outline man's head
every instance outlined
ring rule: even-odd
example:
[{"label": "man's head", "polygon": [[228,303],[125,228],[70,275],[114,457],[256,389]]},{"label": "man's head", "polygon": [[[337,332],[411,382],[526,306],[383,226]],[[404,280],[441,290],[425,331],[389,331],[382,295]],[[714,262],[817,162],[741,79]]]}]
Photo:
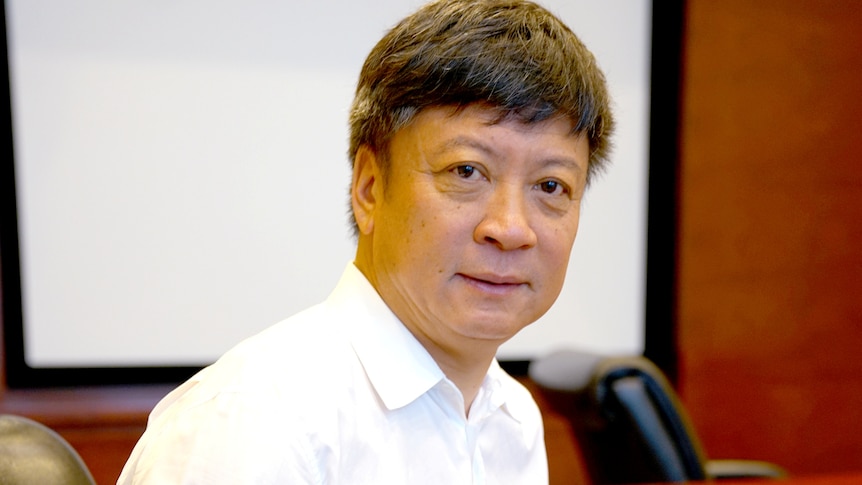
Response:
[{"label": "man's head", "polygon": [[540,121],[560,114],[572,120],[574,132],[587,134],[590,151],[588,181],[601,169],[608,155],[613,122],[605,79],[593,56],[567,26],[544,8],[526,0],[443,0],[430,3],[400,22],[379,41],[367,58],[360,75],[350,117],[350,139],[349,158],[353,161],[360,146],[365,144],[385,159],[390,136],[408,123],[423,109],[435,106],[463,106],[478,102],[498,108],[502,118],[515,117],[526,123]]},{"label": "man's head", "polygon": [[612,122],[604,79],[592,55],[560,21],[533,3],[515,0],[445,0],[427,5],[397,25],[372,51],[362,71],[351,116],[353,172],[351,202],[359,240],[355,262],[393,312],[438,361],[491,357],[500,344],[545,313],[560,293],[578,227],[581,199],[590,176],[606,158]]}]

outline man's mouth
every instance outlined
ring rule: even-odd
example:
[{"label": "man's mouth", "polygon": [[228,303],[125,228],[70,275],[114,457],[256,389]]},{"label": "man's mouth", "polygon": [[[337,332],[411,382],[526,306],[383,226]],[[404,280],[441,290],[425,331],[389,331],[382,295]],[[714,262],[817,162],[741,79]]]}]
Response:
[{"label": "man's mouth", "polygon": [[483,290],[495,293],[508,292],[519,288],[527,283],[524,279],[516,276],[492,274],[488,273],[470,274],[459,273],[458,276],[462,277],[466,282]]}]

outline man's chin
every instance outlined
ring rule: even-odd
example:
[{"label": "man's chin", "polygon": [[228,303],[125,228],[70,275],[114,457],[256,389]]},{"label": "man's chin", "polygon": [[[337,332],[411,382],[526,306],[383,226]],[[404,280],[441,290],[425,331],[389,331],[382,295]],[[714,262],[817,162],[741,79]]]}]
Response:
[{"label": "man's chin", "polygon": [[489,320],[484,318],[475,320],[463,326],[463,334],[472,339],[489,343],[494,343],[501,345],[513,337],[530,323],[518,322],[506,322],[498,318]]}]

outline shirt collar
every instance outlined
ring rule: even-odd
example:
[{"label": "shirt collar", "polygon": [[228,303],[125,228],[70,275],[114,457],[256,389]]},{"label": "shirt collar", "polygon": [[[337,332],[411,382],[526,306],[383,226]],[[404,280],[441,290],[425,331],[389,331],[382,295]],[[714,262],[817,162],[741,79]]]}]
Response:
[{"label": "shirt collar", "polygon": [[334,303],[346,311],[345,321],[352,345],[372,385],[387,409],[397,409],[412,402],[446,377],[427,351],[392,312],[366,278],[353,264],[349,264],[337,286],[327,301]]},{"label": "shirt collar", "polygon": [[[501,368],[496,358],[492,363],[486,376],[483,386],[483,392],[488,392],[490,397],[489,405],[491,409],[501,408],[511,417],[520,423],[525,421],[532,411],[526,402],[517,395],[517,390],[523,386]],[[530,393],[525,388],[524,393]]]}]

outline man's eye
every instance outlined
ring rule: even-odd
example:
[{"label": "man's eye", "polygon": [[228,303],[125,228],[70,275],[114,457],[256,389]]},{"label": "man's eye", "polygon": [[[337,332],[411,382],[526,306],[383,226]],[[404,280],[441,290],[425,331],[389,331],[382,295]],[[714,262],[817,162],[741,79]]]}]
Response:
[{"label": "man's eye", "polygon": [[544,192],[550,194],[565,195],[568,191],[565,185],[555,180],[546,180],[538,184],[538,188]]},{"label": "man's eye", "polygon": [[454,172],[459,176],[463,178],[470,178],[476,171],[475,167],[468,165],[461,165],[454,168]]}]

